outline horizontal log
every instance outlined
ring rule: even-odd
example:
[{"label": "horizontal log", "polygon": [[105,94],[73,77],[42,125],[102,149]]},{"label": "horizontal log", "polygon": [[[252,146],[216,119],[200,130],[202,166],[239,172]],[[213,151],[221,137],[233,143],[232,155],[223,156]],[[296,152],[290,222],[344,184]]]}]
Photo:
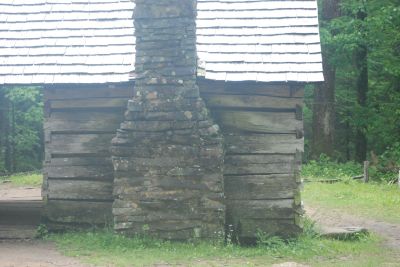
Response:
[{"label": "horizontal log", "polygon": [[76,99],[54,100],[50,100],[50,106],[51,110],[63,109],[101,109],[110,108],[125,109],[127,106],[128,98],[90,98],[86,99]]},{"label": "horizontal log", "polygon": [[274,200],[269,199],[265,200],[227,200],[226,203],[227,213],[231,218],[240,219],[238,220],[245,219],[294,219],[296,212],[295,202],[294,199],[276,199]]},{"label": "horizontal log", "polygon": [[82,224],[103,225],[109,225],[112,221],[112,202],[79,201],[63,200],[49,200],[45,208],[45,215],[46,219],[53,222],[64,223]]},{"label": "horizontal log", "polygon": [[272,174],[270,175],[261,175],[239,176],[235,176],[225,177],[224,188],[226,198],[232,200],[251,200],[274,199],[282,199],[295,198],[298,190],[298,184],[296,181],[296,176],[289,174]]},{"label": "horizontal log", "polygon": [[288,162],[289,163],[280,162],[282,163],[257,164],[241,164],[233,161],[229,163],[225,163],[224,176],[239,175],[250,175],[273,174],[277,174],[294,173],[295,169],[292,163]]},{"label": "horizontal log", "polygon": [[235,223],[233,227],[237,229],[239,239],[241,243],[254,243],[257,239],[261,233],[265,233],[266,237],[271,236],[281,236],[285,238],[288,238],[296,236],[301,232],[301,228],[297,225],[295,223],[293,219],[274,220],[256,219],[249,219],[245,218],[240,220],[240,222]]},{"label": "horizontal log", "polygon": [[297,151],[304,151],[304,139],[297,139],[295,134],[246,134],[226,134],[224,135],[226,147],[226,152],[229,154],[245,154],[249,153],[253,154],[270,153],[282,153],[286,154],[289,153],[291,154]]},{"label": "horizontal log", "polygon": [[243,165],[252,164],[259,164],[261,165],[268,164],[285,163],[300,164],[300,162],[296,162],[296,155],[294,154],[251,154],[249,155],[226,155],[225,158],[225,163],[232,164],[245,164]]},{"label": "horizontal log", "polygon": [[108,168],[113,168],[112,162],[110,157],[74,157],[70,158],[66,157],[68,158],[54,158],[46,165],[43,167],[45,168],[48,166],[52,167],[69,166],[104,166]]},{"label": "horizontal log", "polygon": [[112,181],[100,181],[68,180],[48,179],[48,197],[51,202],[52,199],[65,200],[75,199],[80,200],[112,200],[113,198],[112,194],[113,186]]},{"label": "horizontal log", "polygon": [[6,199],[2,198],[0,201],[0,212],[4,209],[8,209],[10,210],[22,208],[23,209],[27,208],[28,209],[39,209],[42,207],[43,203],[40,197],[39,198],[35,198],[28,200],[22,200],[17,197],[13,197],[9,199],[7,197]]},{"label": "horizontal log", "polygon": [[200,93],[202,97],[205,94],[237,94],[260,95],[274,96],[287,97],[295,97],[302,98],[304,95],[304,85],[299,84],[279,83],[274,84],[270,83],[252,82],[244,81],[246,82],[233,82],[215,81],[203,79],[198,79],[197,82],[200,88]]},{"label": "horizontal log", "polygon": [[225,162],[224,175],[230,175],[253,174],[276,174],[278,173],[283,174],[294,173],[297,168],[301,163],[296,161],[295,155],[268,155],[260,154],[258,155],[227,155],[225,158]]},{"label": "horizontal log", "polygon": [[105,112],[97,111],[71,111],[68,112],[53,112],[50,118],[47,118],[44,123],[44,127],[47,131],[60,133],[65,132],[92,132],[96,131],[105,132],[116,132],[116,129],[118,129],[120,124],[124,120],[123,111],[111,111]]},{"label": "horizontal log", "polygon": [[51,164],[45,167],[44,170],[49,178],[66,179],[81,179],[102,180],[106,180],[113,181],[113,165],[107,165],[99,166],[101,165],[87,166],[51,166]]},{"label": "horizontal log", "polygon": [[[223,191],[223,187],[222,176],[220,181],[215,178],[216,181],[204,181],[200,182],[196,179],[192,177],[170,177],[166,176],[164,177],[159,177],[152,179],[147,178],[149,177],[137,177],[133,178],[125,177],[116,177],[114,184],[114,192],[119,195],[133,195],[133,197],[139,197],[143,195],[140,193],[136,193],[143,190],[150,183],[154,190],[157,188],[165,191],[184,190],[188,191],[197,192],[188,197],[199,195],[199,191],[207,193],[211,191],[213,192],[220,193]],[[172,200],[175,196],[171,196]]]},{"label": "horizontal log", "polygon": [[228,108],[255,109],[291,109],[295,110],[297,106],[301,106],[303,101],[302,98],[289,98],[268,96],[243,95],[231,95],[223,94],[219,95],[215,94],[203,94],[202,96],[206,103],[208,108]]},{"label": "horizontal log", "polygon": [[64,86],[60,85],[49,87],[45,87],[44,92],[44,100],[61,100],[72,99],[95,98],[129,98],[133,97],[134,93],[134,84],[109,85],[105,85],[101,84],[95,85],[78,85]]},{"label": "horizontal log", "polygon": [[30,240],[34,239],[37,235],[37,229],[36,225],[40,224],[40,220],[32,222],[33,221],[28,221],[30,225],[16,225],[12,223],[12,222],[7,225],[8,224],[2,224],[0,228],[0,241],[1,239],[3,243],[6,240]]},{"label": "horizontal log", "polygon": [[111,140],[114,136],[114,134],[53,134],[51,142],[48,146],[51,154],[53,157],[56,156],[72,154],[86,154],[91,155],[104,156],[109,155],[109,149],[111,142]]},{"label": "horizontal log", "polygon": [[36,225],[40,223],[41,214],[43,203],[42,201],[36,201],[30,200],[32,201],[0,201],[0,230],[4,224],[21,225],[27,224],[30,225]]},{"label": "horizontal log", "polygon": [[211,112],[220,126],[221,126],[223,133],[231,132],[235,133],[242,132],[267,133],[296,133],[296,130],[303,128],[303,122],[295,119],[295,113],[285,112],[286,113],[271,112],[259,112],[237,111],[215,110]]}]

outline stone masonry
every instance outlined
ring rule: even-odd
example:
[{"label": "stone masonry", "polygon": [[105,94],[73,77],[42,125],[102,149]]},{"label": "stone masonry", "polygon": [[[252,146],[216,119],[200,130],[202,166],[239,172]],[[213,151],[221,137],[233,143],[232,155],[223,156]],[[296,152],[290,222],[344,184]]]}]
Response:
[{"label": "stone masonry", "polygon": [[144,234],[159,238],[175,240],[186,240],[196,238],[212,239],[222,237],[224,230],[225,207],[223,203],[223,169],[224,161],[223,139],[218,126],[213,122],[203,101],[200,97],[196,79],[196,0],[136,0],[134,19],[136,33],[136,72],[135,97],[129,101],[124,121],[112,142],[111,148],[114,167],[114,194],[115,200],[113,205],[114,227],[116,231],[129,235]]}]

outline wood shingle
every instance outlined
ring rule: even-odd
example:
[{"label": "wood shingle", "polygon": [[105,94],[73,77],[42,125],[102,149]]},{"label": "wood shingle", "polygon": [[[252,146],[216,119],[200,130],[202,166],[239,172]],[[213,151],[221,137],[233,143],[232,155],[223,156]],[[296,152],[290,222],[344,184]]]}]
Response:
[{"label": "wood shingle", "polygon": [[[19,0],[12,1],[0,0],[0,84],[34,84],[126,82],[134,77],[135,53],[135,34],[132,17],[135,4],[132,0]],[[323,80],[316,0],[289,1],[277,0],[273,1],[249,0],[198,0],[197,40],[199,75],[211,80],[277,82],[295,81],[300,82],[315,82]]]}]

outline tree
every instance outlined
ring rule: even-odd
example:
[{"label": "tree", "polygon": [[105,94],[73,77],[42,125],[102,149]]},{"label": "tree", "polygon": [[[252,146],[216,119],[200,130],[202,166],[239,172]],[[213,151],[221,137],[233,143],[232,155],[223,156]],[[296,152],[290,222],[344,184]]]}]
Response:
[{"label": "tree", "polygon": [[0,90],[0,172],[12,173],[18,171],[27,171],[41,168],[41,164],[43,155],[43,111],[42,94],[40,88],[32,87],[22,87],[6,88],[2,87]]},{"label": "tree", "polygon": [[[312,154],[314,158],[318,158],[320,154],[325,154],[329,156],[333,156],[334,150],[334,140],[335,100],[335,90],[336,68],[330,57],[336,51],[329,41],[336,33],[333,31],[328,29],[323,33],[325,34],[322,45],[323,67],[325,81],[316,86],[314,91],[313,112],[313,121],[312,126],[313,130],[312,141]],[[331,20],[337,18],[340,14],[340,0],[323,0],[322,5],[321,24],[329,24]]]},{"label": "tree", "polygon": [[[366,0],[360,0],[358,9],[356,12],[356,18],[359,22],[358,32],[360,36],[359,40],[358,45],[355,50],[355,64],[357,71],[357,80],[356,84],[357,98],[357,102],[363,110],[367,105],[368,81],[368,55],[367,34],[366,25],[367,13]],[[367,139],[366,132],[367,128],[365,124],[361,124],[357,129],[355,143],[356,143],[355,150],[355,157],[357,161],[361,162],[366,160],[367,154]]]},{"label": "tree", "polygon": [[0,174],[4,172],[8,172],[9,167],[8,164],[8,149],[7,151],[8,145],[8,124],[9,126],[7,115],[8,109],[7,100],[5,94],[5,89],[2,87],[0,87]]},{"label": "tree", "polygon": [[[327,5],[334,1],[321,0],[321,35],[326,81],[325,85],[321,85],[315,92],[312,99],[306,99],[306,103],[315,102],[309,105],[318,114],[313,114],[314,124],[312,136],[317,139],[324,123],[319,118],[325,118],[320,114],[325,114],[323,107],[330,107],[327,98],[333,94],[323,95],[330,91],[321,89],[329,83],[334,86],[334,98],[335,106],[330,108],[334,111],[335,124],[327,129],[334,129],[334,159],[364,161],[370,151],[383,158],[389,155],[400,155],[400,30],[400,2],[396,0],[340,0],[340,15],[332,19],[326,16],[326,10],[333,11]],[[318,157],[320,153],[330,154],[329,149],[317,150],[327,145],[318,146],[311,140],[314,150],[314,157]],[[400,167],[400,160],[398,156],[389,156],[399,162],[396,166]],[[329,79],[334,74],[335,78]],[[308,93],[306,97],[312,95]]]}]

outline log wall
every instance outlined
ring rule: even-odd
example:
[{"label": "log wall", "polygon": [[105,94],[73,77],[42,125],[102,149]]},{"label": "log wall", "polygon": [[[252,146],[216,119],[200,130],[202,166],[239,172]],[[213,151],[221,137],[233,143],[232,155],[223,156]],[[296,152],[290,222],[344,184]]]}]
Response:
[{"label": "log wall", "polygon": [[[200,79],[198,82],[201,94],[216,121],[221,127],[225,141],[224,189],[227,207],[226,228],[233,229],[241,240],[253,239],[258,229],[270,234],[291,235],[299,232],[298,219],[301,211],[298,174],[303,146],[303,127],[302,116],[303,86],[292,84],[272,84],[247,82],[235,83],[227,83]],[[110,143],[123,119],[127,101],[133,97],[133,84],[121,84],[117,85],[75,85],[49,87],[45,88],[45,139],[46,143],[43,194],[45,201],[45,216],[50,227],[55,230],[73,225],[102,225],[112,222],[111,208],[113,199],[112,193],[114,176],[110,153]]]},{"label": "log wall", "polygon": [[302,212],[299,189],[299,171],[304,143],[303,138],[302,106],[303,100],[303,86],[298,84],[272,84],[248,82],[231,83],[203,80],[198,80],[201,96],[205,101],[213,116],[221,128],[225,139],[224,189],[226,201],[226,229],[233,232],[241,242],[254,241],[257,231],[261,231],[271,235],[276,234],[284,236],[290,236],[299,232],[299,216]]},{"label": "log wall", "polygon": [[111,209],[113,198],[112,192],[113,186],[113,168],[109,149],[111,141],[124,118],[123,114],[126,108],[128,99],[133,96],[133,84],[88,85],[60,85],[46,87],[44,91],[45,105],[45,151],[43,196],[45,200],[45,218],[49,227],[54,230],[68,227],[102,225],[112,222]]}]

